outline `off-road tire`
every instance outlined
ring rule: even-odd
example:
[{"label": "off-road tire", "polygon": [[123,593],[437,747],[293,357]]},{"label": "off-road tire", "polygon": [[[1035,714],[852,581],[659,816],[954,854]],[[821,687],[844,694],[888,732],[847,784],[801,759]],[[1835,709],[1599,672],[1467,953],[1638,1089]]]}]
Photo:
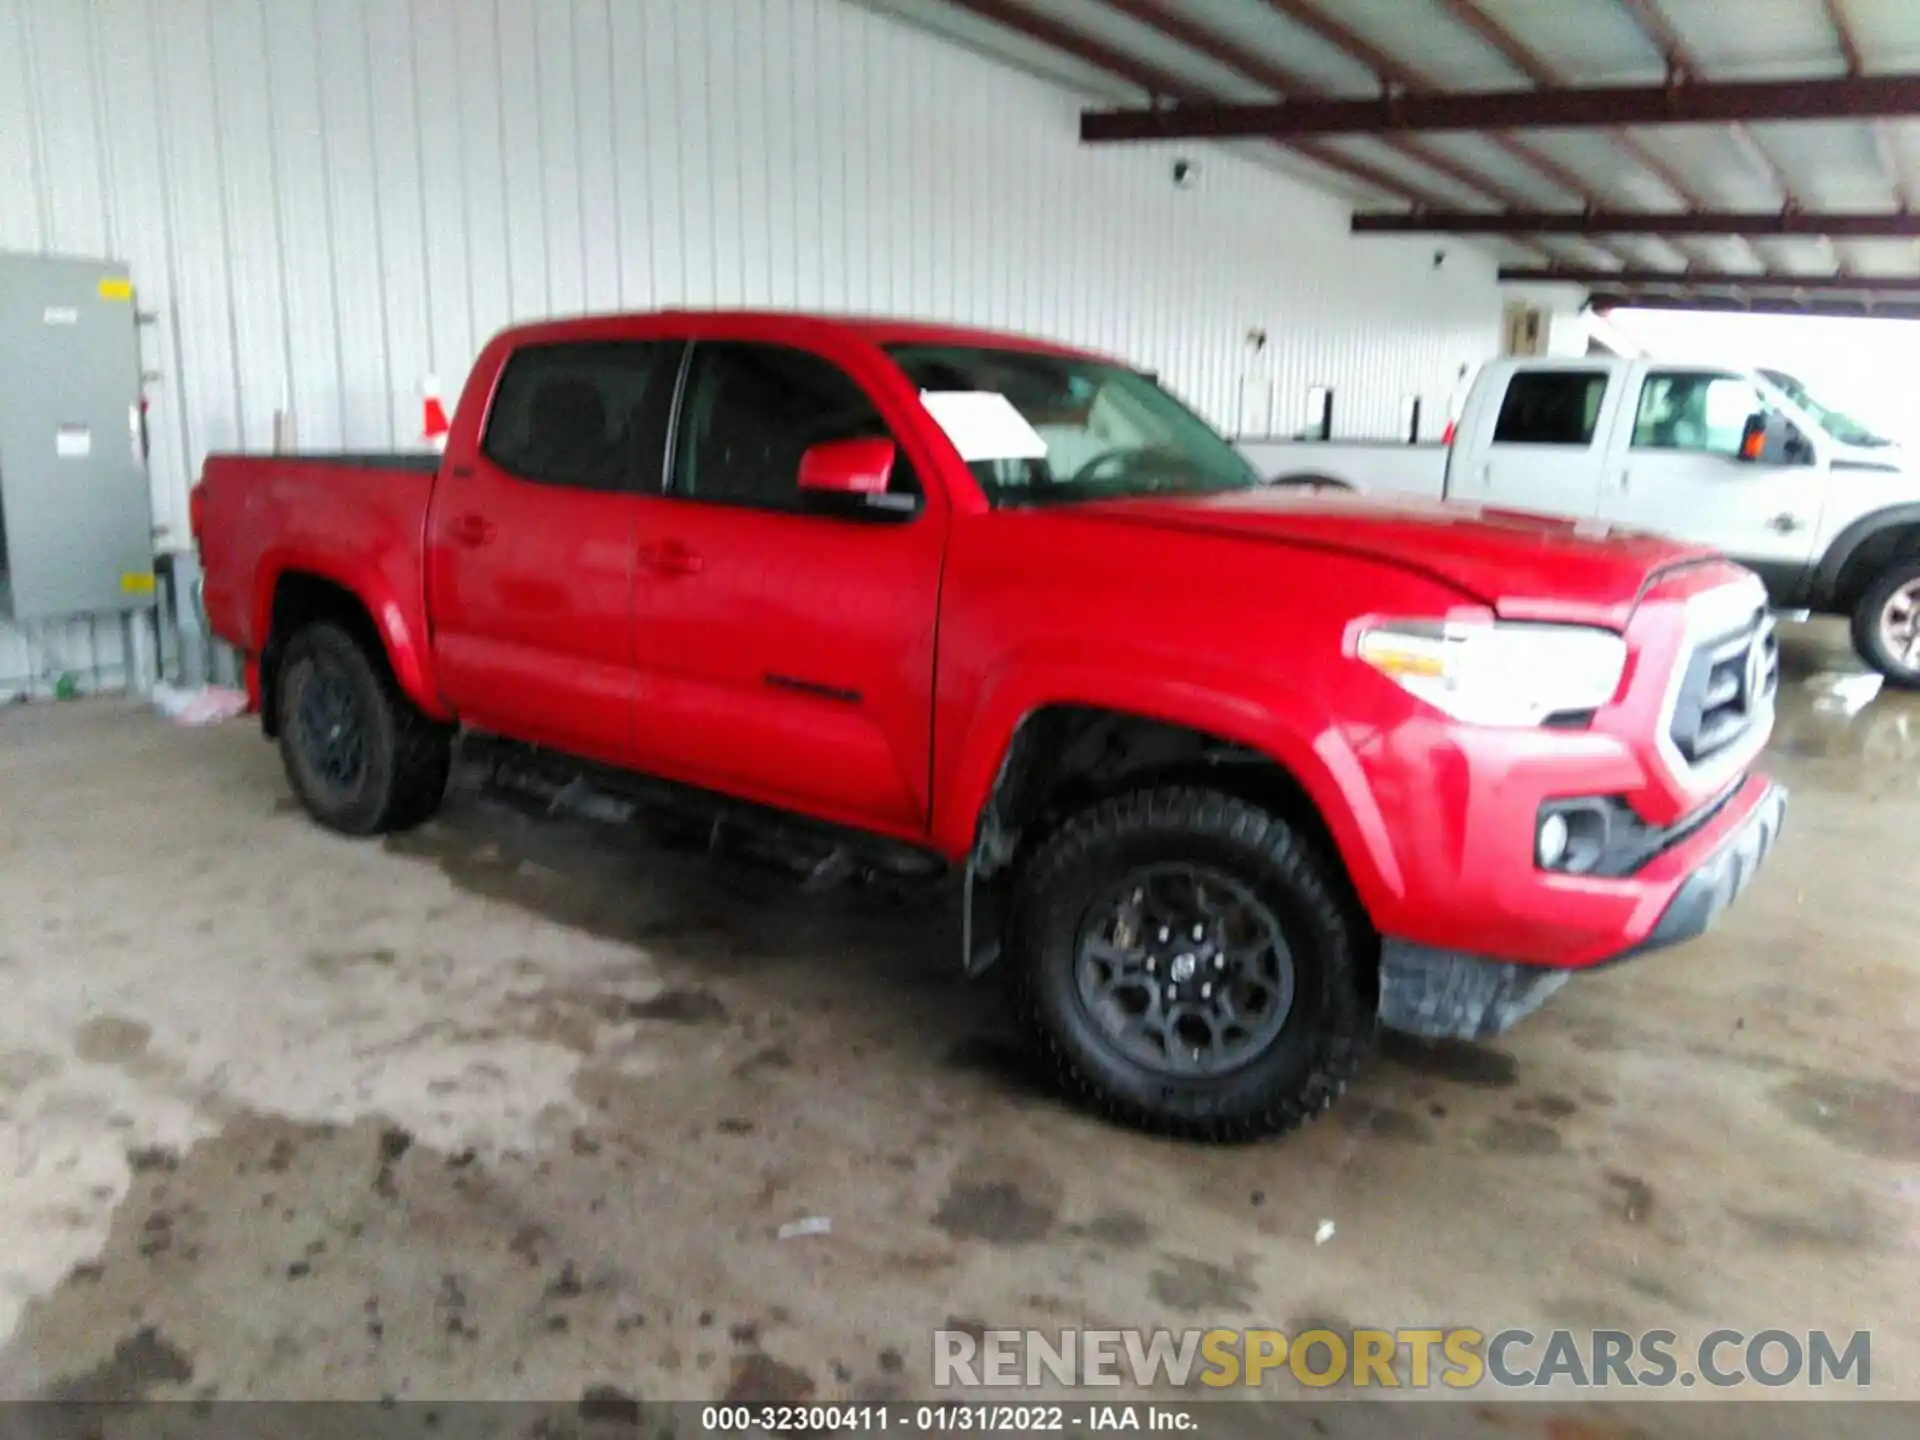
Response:
[{"label": "off-road tire", "polygon": [[[1333,864],[1284,820],[1239,798],[1203,788],[1171,787],[1132,792],[1100,802],[1070,818],[1039,845],[1016,892],[1005,975],[1013,1010],[1067,1095],[1121,1123],[1144,1130],[1207,1142],[1243,1142],[1287,1132],[1326,1109],[1351,1079],[1376,1030],[1376,1008],[1365,964],[1361,921]],[[1254,1056],[1223,1075],[1173,1077],[1141,1064],[1118,1047],[1084,1003],[1074,978],[1080,926],[1093,899],[1137,866],[1183,861],[1213,867],[1251,890],[1279,921],[1294,963],[1293,1006],[1280,1032]]]},{"label": "off-road tire", "polygon": [[1854,608],[1851,619],[1852,638],[1856,651],[1864,661],[1885,676],[1889,684],[1904,688],[1920,688],[1920,671],[1902,664],[1899,656],[1889,651],[1881,634],[1881,613],[1895,592],[1920,580],[1920,554],[1897,558],[1867,588]]},{"label": "off-road tire", "polygon": [[[289,785],[308,813],[323,826],[345,835],[362,837],[409,829],[429,820],[441,805],[451,769],[452,730],[424,714],[399,690],[383,655],[370,655],[360,640],[336,624],[319,621],[300,630],[288,642],[277,672],[281,754]],[[354,721],[361,729],[365,760],[358,781],[344,789],[327,784],[304,749],[302,727],[295,721],[303,687],[323,672],[345,683]]]}]

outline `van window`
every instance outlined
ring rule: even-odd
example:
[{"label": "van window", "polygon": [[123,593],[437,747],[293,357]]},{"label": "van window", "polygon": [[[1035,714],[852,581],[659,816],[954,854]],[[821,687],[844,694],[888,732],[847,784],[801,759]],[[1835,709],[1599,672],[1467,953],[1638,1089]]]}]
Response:
[{"label": "van window", "polygon": [[1515,373],[1510,379],[1494,430],[1493,443],[1585,447],[1591,444],[1608,381],[1607,373],[1593,370],[1528,370]]}]

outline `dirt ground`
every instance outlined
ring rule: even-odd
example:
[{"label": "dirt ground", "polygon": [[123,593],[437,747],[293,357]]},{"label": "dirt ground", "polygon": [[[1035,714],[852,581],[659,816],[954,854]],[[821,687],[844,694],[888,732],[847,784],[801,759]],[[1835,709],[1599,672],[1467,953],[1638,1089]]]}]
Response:
[{"label": "dirt ground", "polygon": [[[1053,1098],[1008,1037],[995,986],[958,979],[953,909],[924,897],[802,893],[781,877],[460,793],[428,830],[384,844],[337,840],[306,822],[251,722],[184,730],[119,700],[20,708],[0,716],[0,1398],[293,1397],[643,1398],[927,1396],[935,1328],[1174,1325],[1576,1327],[1872,1330],[1874,1394],[1920,1398],[1920,700],[1888,693],[1851,718],[1813,708],[1818,672],[1848,663],[1832,628],[1789,629],[1787,703],[1769,766],[1795,790],[1786,835],[1757,885],[1703,941],[1572,983],[1517,1032],[1485,1047],[1386,1040],[1330,1116],[1280,1143],[1216,1150],[1145,1139],[1081,1115]],[[781,1239],[780,1227],[812,1216],[831,1231]]]}]

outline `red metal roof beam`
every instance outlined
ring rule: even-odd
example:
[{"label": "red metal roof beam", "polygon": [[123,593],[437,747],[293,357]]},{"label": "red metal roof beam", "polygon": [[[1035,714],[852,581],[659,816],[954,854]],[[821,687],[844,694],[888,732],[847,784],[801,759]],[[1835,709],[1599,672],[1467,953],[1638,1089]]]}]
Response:
[{"label": "red metal roof beam", "polygon": [[1499,269],[1498,280],[1513,283],[1572,283],[1606,290],[1649,289],[1689,290],[1710,288],[1819,293],[1904,294],[1920,299],[1920,276],[1865,276],[1841,274],[1817,275],[1689,270],[1673,271],[1642,269],[1611,270],[1554,266],[1538,267],[1514,266]]},{"label": "red metal roof beam", "polygon": [[[1197,105],[1209,104],[1211,97],[1202,89],[1049,17],[1007,0],[953,0],[961,8],[1050,47],[1147,91],[1150,96],[1162,96]],[[1305,140],[1289,143],[1287,147],[1330,170],[1347,175],[1381,193],[1396,196],[1415,204],[1442,203],[1432,193],[1411,185],[1386,172],[1327,147]]]},{"label": "red metal roof beam", "polygon": [[1470,0],[1441,0],[1445,7],[1457,21],[1499,54],[1517,71],[1542,88],[1553,88],[1563,83],[1563,77],[1509,31]]},{"label": "red metal roof beam", "polygon": [[1527,91],[1510,90],[1390,96],[1379,100],[1311,100],[1249,104],[1179,104],[1162,108],[1095,110],[1081,114],[1081,139],[1093,143],[1177,139],[1269,138],[1287,140],[1312,137],[1410,134],[1534,128],[1603,128],[1615,126],[1731,123],[1744,119],[1803,121],[1920,116],[1920,73],[1786,81],[1694,82],[1680,86],[1610,86]]},{"label": "red metal roof beam", "polygon": [[1864,73],[1864,57],[1844,7],[1844,0],[1824,0],[1825,9],[1850,76]]},{"label": "red metal roof beam", "polygon": [[[1106,7],[1118,11],[1245,79],[1280,94],[1299,98],[1325,95],[1324,89],[1310,79],[1254,54],[1193,21],[1168,0],[1100,0]],[[1392,142],[1401,153],[1458,184],[1509,205],[1524,205],[1530,202],[1439,151],[1410,138]]]},{"label": "red metal roof beam", "polygon": [[[1619,0],[1641,31],[1661,54],[1672,79],[1687,79],[1689,84],[1703,83],[1697,58],[1653,0]],[[1736,140],[1745,155],[1781,195],[1784,204],[1796,208],[1800,203],[1790,182],[1778,164],[1760,145],[1743,121],[1773,118],[1764,114],[1727,116]]]},{"label": "red metal roof beam", "polygon": [[1589,308],[1601,314],[1620,308],[1826,316],[1847,318],[1920,319],[1920,302],[1909,300],[1878,300],[1871,295],[1854,298],[1810,294],[1802,296],[1772,295],[1680,295],[1631,291],[1596,291],[1588,297]]},{"label": "red metal roof beam", "polygon": [[[1562,88],[1568,83],[1565,75],[1471,0],[1441,0],[1454,19],[1507,61],[1517,72],[1542,89]],[[1672,166],[1630,133],[1622,131],[1611,137],[1615,144],[1687,206],[1699,209],[1707,202]]]},{"label": "red metal roof beam", "polygon": [[[1325,94],[1317,82],[1246,50],[1192,20],[1180,11],[1174,0],[1101,0],[1106,6],[1150,28],[1228,70],[1279,95],[1305,97]],[[1527,207],[1534,200],[1488,178],[1431,145],[1412,138],[1398,138],[1384,142],[1409,159],[1467,189],[1482,194],[1508,207]],[[1560,258],[1552,249],[1536,244],[1522,247],[1551,260]]]},{"label": "red metal roof beam", "polygon": [[[1472,0],[1442,0],[1448,11],[1463,25],[1504,58],[1518,71],[1542,89],[1565,88],[1565,76],[1486,13]],[[1624,133],[1616,137],[1618,144],[1687,204],[1697,207],[1704,202],[1668,162],[1651,152],[1635,138]]]},{"label": "red metal roof beam", "polygon": [[[1886,126],[1876,123],[1870,129],[1876,160],[1902,209],[1913,209],[1914,202],[1895,143]],[[1864,74],[1864,55],[1845,7],[1845,0],[1824,0],[1825,9],[1849,76]]]},{"label": "red metal roof beam", "polygon": [[1520,236],[1533,235],[1602,235],[1792,237],[1920,239],[1920,215],[1901,213],[1826,213],[1795,211],[1689,212],[1528,212],[1430,211],[1410,212],[1356,212],[1351,219],[1352,233],[1431,234]]},{"label": "red metal roof beam", "polygon": [[[1265,0],[1270,7],[1371,70],[1384,89],[1394,87],[1411,94],[1433,94],[1440,89],[1429,76],[1384,51],[1348,25],[1320,9],[1309,0]],[[1494,133],[1485,138],[1567,192],[1593,205],[1601,199],[1582,178],[1560,162],[1511,135]]]},{"label": "red metal roof beam", "polygon": [[1698,76],[1698,69],[1692,50],[1653,0],[1618,0],[1647,39],[1661,55],[1671,72],[1688,77]]}]

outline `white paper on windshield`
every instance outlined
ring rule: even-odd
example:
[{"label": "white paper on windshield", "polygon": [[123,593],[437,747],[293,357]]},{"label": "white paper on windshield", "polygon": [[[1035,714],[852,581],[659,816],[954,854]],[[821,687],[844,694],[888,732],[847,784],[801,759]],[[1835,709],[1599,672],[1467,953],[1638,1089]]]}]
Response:
[{"label": "white paper on windshield", "polygon": [[926,391],[921,396],[924,407],[957,448],[963,460],[969,463],[1008,459],[1041,459],[1047,455],[1048,445],[1005,396],[997,392],[961,391],[937,392]]}]

